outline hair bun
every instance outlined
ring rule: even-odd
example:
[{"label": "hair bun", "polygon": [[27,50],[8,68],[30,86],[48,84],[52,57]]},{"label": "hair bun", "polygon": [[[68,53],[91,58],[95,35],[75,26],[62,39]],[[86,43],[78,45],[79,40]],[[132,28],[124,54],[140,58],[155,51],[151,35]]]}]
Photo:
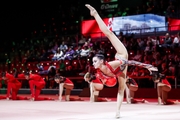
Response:
[{"label": "hair bun", "polygon": [[101,50],[100,49],[97,53],[97,54],[101,54],[104,55],[104,52]]}]

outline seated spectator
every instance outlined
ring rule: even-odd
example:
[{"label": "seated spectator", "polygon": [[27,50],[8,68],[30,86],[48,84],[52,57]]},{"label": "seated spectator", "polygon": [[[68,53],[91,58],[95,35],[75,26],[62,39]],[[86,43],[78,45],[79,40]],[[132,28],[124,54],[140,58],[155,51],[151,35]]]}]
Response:
[{"label": "seated spectator", "polygon": [[47,51],[44,49],[43,48],[42,53],[39,59],[39,63],[40,61],[44,61],[48,60],[48,55],[49,55]]},{"label": "seated spectator", "polygon": [[144,51],[147,52],[152,52],[152,47],[153,49],[152,44],[152,42],[147,42],[147,46],[146,46]]},{"label": "seated spectator", "polygon": [[60,50],[64,51],[68,50],[68,46],[66,45],[64,41],[63,41],[61,45],[60,46]]},{"label": "seated spectator", "polygon": [[64,62],[64,60],[60,60],[59,63],[59,68],[60,72],[64,72],[66,68],[66,66]]},{"label": "seated spectator", "polygon": [[[139,68],[138,67],[134,67],[132,68],[133,70],[131,74],[128,76],[139,76]],[[134,68],[135,69],[133,69],[133,68]]]},{"label": "seated spectator", "polygon": [[160,37],[159,36],[155,36],[154,40],[153,38],[152,41],[154,46],[153,49],[157,49],[155,48],[159,47],[160,43]]},{"label": "seated spectator", "polygon": [[164,42],[162,45],[162,47],[167,48],[171,46],[172,44],[172,40],[170,35],[168,34],[170,33],[166,33],[165,37]]},{"label": "seated spectator", "polygon": [[80,52],[81,57],[87,57],[89,55],[90,49],[88,49],[88,46],[83,46],[85,47],[81,49],[81,54]]},{"label": "seated spectator", "polygon": [[160,72],[165,75],[168,75],[169,74],[168,65],[168,64],[164,62],[164,63],[161,64]]},{"label": "seated spectator", "polygon": [[140,50],[139,51],[138,49],[136,54],[132,59],[136,61],[142,61],[142,54]]},{"label": "seated spectator", "polygon": [[74,58],[79,58],[80,56],[80,54],[82,50],[80,44],[77,49],[76,49],[74,54]]},{"label": "seated spectator", "polygon": [[171,76],[174,76],[175,74],[175,62],[171,60],[169,63],[168,67],[169,69],[168,68],[169,74],[167,75]]},{"label": "seated spectator", "polygon": [[138,45],[141,51],[144,51],[145,47],[145,43],[143,39],[139,38],[138,40],[137,38]]},{"label": "seated spectator", "polygon": [[91,38],[90,38],[84,43],[83,47],[86,46],[92,46],[93,44],[91,42]]},{"label": "seated spectator", "polygon": [[180,32],[178,32],[177,34],[177,38],[176,36],[173,41],[172,46],[173,49],[179,47],[180,47]]},{"label": "seated spectator", "polygon": [[74,52],[73,47],[69,47],[68,51],[66,51],[64,57],[63,55],[64,59],[71,60],[72,60],[75,53],[75,50]]},{"label": "seated spectator", "polygon": [[86,39],[82,34],[81,37],[78,43],[80,45],[84,45],[86,41]]},{"label": "seated spectator", "polygon": [[146,69],[142,67],[140,67],[139,70],[139,76],[148,76],[149,75],[149,71]]},{"label": "seated spectator", "polygon": [[143,63],[147,64],[151,64],[149,57],[150,56],[145,55],[147,56],[144,56],[143,61]]},{"label": "seated spectator", "polygon": [[48,74],[48,71],[43,69],[45,68],[39,63],[36,65],[38,69],[38,74],[42,75],[47,74]]},{"label": "seated spectator", "polygon": [[52,59],[52,61],[59,61],[63,55],[64,54],[62,50],[59,49],[61,48],[58,48]]},{"label": "seated spectator", "polygon": [[156,54],[156,56],[155,54],[153,58],[154,58],[153,62],[154,60],[153,65],[156,66],[158,68],[160,68],[162,63],[161,55],[160,54]]}]

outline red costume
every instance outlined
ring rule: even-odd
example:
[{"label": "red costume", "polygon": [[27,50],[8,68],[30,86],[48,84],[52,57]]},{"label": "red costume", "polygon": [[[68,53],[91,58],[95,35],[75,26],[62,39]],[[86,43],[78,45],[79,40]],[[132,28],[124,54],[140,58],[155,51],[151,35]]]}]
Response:
[{"label": "red costume", "polygon": [[29,79],[29,85],[31,93],[31,97],[35,99],[36,100],[46,100],[46,98],[38,98],[39,95],[42,89],[43,87],[44,89],[45,83],[45,82],[43,78],[39,75],[35,74],[30,74]]},{"label": "red costume", "polygon": [[64,82],[64,83],[69,84],[70,84],[74,85],[72,81],[68,78],[66,78]]},{"label": "red costume", "polygon": [[165,79],[162,79],[161,83],[162,81],[162,83],[167,85],[170,86],[172,85],[167,81],[169,80]]},{"label": "red costume", "polygon": [[120,67],[119,67],[115,69],[112,68],[108,63],[107,61],[106,64],[107,68],[115,75],[112,77],[108,76],[104,74],[98,69],[96,74],[96,78],[99,78],[106,86],[111,87],[115,86],[117,82],[116,76],[119,76],[117,75],[122,74],[122,71],[120,69]]},{"label": "red costume", "polygon": [[13,100],[17,100],[17,93],[18,91],[21,87],[21,83],[12,75],[8,73],[7,72],[5,77],[7,78],[7,97],[9,98],[11,90],[12,90],[12,98]]},{"label": "red costume", "polygon": [[[6,98],[8,98],[14,100],[23,100],[27,99],[27,97],[23,97],[17,96],[18,91],[21,87],[21,82],[19,82],[17,78],[16,78],[12,75],[8,73],[7,72],[5,76],[7,79],[7,93]],[[11,98],[10,96],[10,92],[12,92]]]},{"label": "red costume", "polygon": [[97,78],[91,81],[94,83],[96,83],[103,84],[101,80]]}]

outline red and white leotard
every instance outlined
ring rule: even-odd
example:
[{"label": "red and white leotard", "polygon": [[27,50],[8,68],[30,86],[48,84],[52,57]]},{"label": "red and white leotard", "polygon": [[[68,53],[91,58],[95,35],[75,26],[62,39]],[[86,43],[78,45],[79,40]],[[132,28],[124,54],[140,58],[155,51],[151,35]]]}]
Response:
[{"label": "red and white leotard", "polygon": [[106,63],[105,63],[107,67],[114,75],[115,76],[108,76],[104,74],[103,73],[101,70],[97,69],[96,77],[100,79],[106,86],[111,87],[115,86],[117,82],[117,81],[116,77],[121,74],[122,74],[122,71],[120,69],[120,67],[119,67],[115,69],[112,68],[108,63],[107,61]]},{"label": "red and white leotard", "polygon": [[161,83],[162,81],[162,83],[167,85],[171,87],[171,85],[168,81],[167,79],[162,79]]},{"label": "red and white leotard", "polygon": [[122,69],[121,71],[120,67],[118,67],[115,69],[112,68],[111,65],[108,64],[108,62],[105,63],[106,65],[112,73],[116,76],[117,76],[121,74],[122,74]]},{"label": "red and white leotard", "polygon": [[64,82],[65,84],[69,84],[74,85],[72,81],[68,78],[66,78]]},{"label": "red and white leotard", "polygon": [[103,84],[101,80],[99,78],[97,78],[91,81],[94,83]]}]

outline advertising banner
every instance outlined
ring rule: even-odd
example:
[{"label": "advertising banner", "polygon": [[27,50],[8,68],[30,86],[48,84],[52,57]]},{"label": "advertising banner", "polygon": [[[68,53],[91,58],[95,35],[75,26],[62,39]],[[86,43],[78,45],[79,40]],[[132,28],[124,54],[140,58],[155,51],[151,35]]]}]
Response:
[{"label": "advertising banner", "polygon": [[[109,29],[114,32],[118,35],[120,32],[127,33],[139,33],[154,32],[156,29],[156,32],[161,31],[166,31],[165,27],[165,18],[164,16],[160,16],[152,14],[143,14],[141,15],[137,15],[121,17],[106,18],[102,20],[106,23],[106,24]],[[102,35],[101,31],[100,31],[98,26],[95,20],[85,20],[87,21],[82,21],[82,27],[81,25],[82,34],[91,34],[92,37],[96,37],[100,35]]]}]

